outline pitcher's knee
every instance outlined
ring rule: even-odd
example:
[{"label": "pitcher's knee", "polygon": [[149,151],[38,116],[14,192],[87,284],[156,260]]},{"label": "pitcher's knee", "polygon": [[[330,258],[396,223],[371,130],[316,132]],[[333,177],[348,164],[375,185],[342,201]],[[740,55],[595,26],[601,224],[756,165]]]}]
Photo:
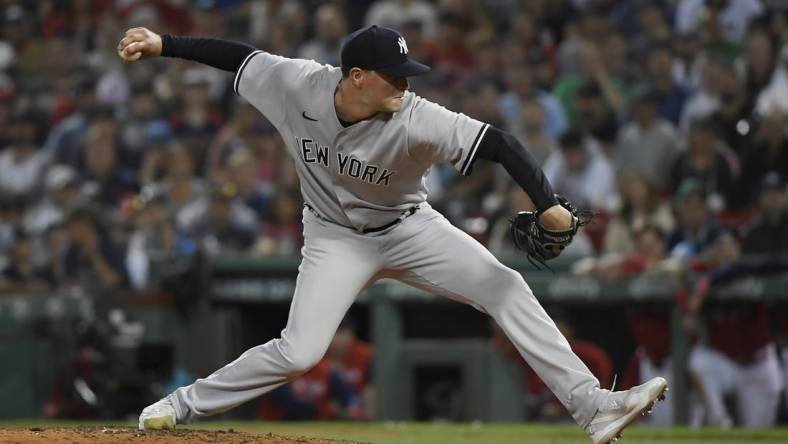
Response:
[{"label": "pitcher's knee", "polygon": [[307,372],[315,366],[325,354],[325,349],[312,346],[304,346],[294,345],[280,339],[279,349],[287,369],[288,373],[295,374],[301,374]]},{"label": "pitcher's knee", "polygon": [[505,310],[509,308],[514,304],[521,303],[530,298],[534,298],[533,294],[523,278],[518,272],[504,267],[492,273],[489,278],[492,285],[486,290],[491,296],[485,300],[483,305],[488,312],[492,314],[499,310]]}]

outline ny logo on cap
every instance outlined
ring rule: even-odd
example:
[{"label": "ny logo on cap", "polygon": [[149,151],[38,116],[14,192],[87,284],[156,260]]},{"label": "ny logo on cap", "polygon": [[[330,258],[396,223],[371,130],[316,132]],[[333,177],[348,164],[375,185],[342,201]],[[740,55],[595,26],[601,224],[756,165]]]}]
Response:
[{"label": "ny logo on cap", "polygon": [[399,47],[401,55],[402,54],[407,54],[408,52],[407,44],[406,43],[404,37],[399,37],[398,40]]}]

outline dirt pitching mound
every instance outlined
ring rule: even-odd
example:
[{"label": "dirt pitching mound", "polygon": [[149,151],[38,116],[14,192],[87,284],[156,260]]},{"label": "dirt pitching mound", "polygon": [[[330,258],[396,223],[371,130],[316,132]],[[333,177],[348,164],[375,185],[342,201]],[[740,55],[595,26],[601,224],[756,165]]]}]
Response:
[{"label": "dirt pitching mound", "polygon": [[90,444],[105,443],[116,444],[120,443],[129,444],[198,444],[207,443],[250,444],[336,444],[341,443],[350,444],[350,441],[339,441],[301,437],[297,438],[280,436],[271,434],[258,435],[230,430],[226,431],[187,430],[165,431],[140,431],[131,427],[80,427],[78,428],[39,428],[17,429],[0,429],[0,443],[15,444],[26,444],[30,443],[45,444]]}]

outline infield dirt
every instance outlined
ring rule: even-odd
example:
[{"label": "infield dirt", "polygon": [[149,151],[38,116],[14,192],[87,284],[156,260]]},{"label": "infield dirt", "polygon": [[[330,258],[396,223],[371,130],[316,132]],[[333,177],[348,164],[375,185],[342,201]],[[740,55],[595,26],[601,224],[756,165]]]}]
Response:
[{"label": "infield dirt", "polygon": [[353,442],[308,438],[302,438],[280,436],[271,434],[261,435],[232,431],[179,430],[173,431],[140,431],[130,427],[89,427],[67,428],[39,428],[35,427],[24,429],[0,429],[0,443],[15,444],[42,443],[63,444],[95,444],[100,443],[121,444],[197,444],[202,443],[257,444],[351,444]]}]

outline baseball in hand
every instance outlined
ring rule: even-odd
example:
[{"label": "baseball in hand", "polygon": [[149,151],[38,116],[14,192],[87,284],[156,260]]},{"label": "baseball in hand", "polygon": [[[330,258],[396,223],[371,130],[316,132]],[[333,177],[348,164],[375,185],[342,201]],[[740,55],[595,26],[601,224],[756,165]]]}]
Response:
[{"label": "baseball in hand", "polygon": [[142,53],[138,51],[129,56],[127,56],[123,50],[119,49],[118,54],[120,58],[127,62],[135,61],[141,58]]}]

